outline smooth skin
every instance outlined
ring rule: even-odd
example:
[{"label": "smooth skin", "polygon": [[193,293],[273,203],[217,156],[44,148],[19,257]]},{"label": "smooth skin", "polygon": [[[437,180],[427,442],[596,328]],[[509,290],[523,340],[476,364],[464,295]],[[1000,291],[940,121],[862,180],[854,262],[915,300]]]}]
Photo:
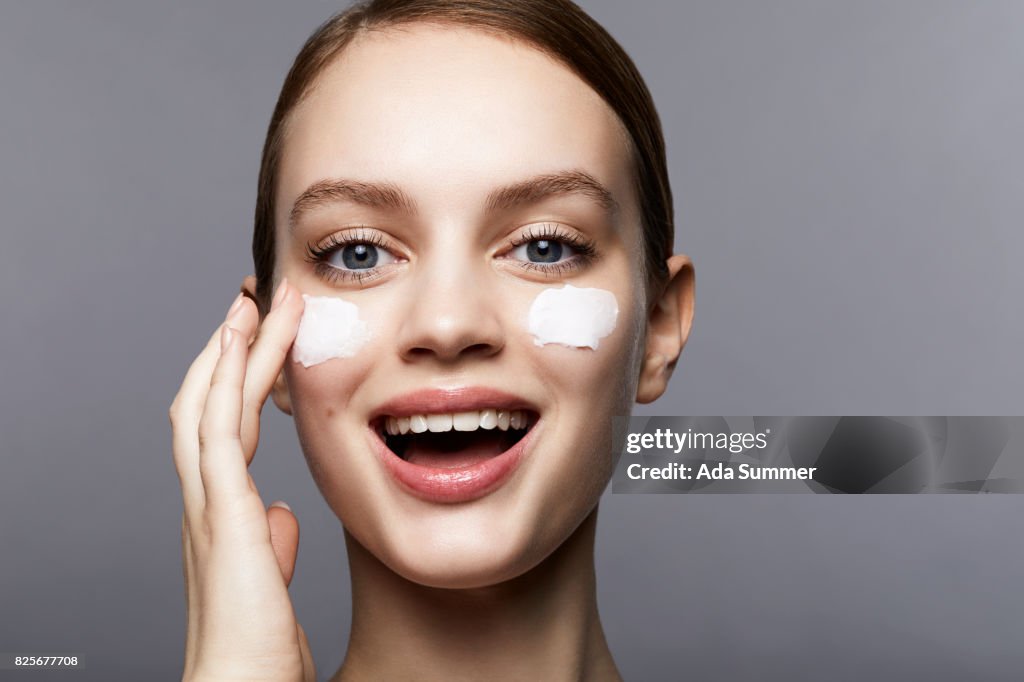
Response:
[{"label": "smooth skin", "polygon": [[[353,597],[351,639],[337,680],[620,680],[598,617],[593,555],[598,499],[607,481],[606,426],[633,401],[650,402],[662,395],[689,333],[693,310],[693,267],[684,255],[669,258],[670,279],[664,291],[643,290],[639,221],[624,138],[616,117],[596,95],[563,66],[530,48],[471,31],[416,27],[361,37],[321,77],[315,92],[293,113],[279,181],[278,295],[262,325],[252,302],[242,297],[222,325],[233,329],[222,351],[219,328],[190,370],[171,409],[175,457],[184,496],[183,548],[189,612],[185,680],[315,680],[308,647],[287,595],[298,544],[298,521],[285,507],[265,508],[246,469],[256,450],[261,407],[268,397],[295,419],[309,466],[329,505],[344,523]],[[489,384],[518,390],[537,402],[546,421],[533,453],[502,488],[471,504],[444,507],[413,499],[390,483],[364,445],[367,411],[395,393],[446,382]],[[536,347],[515,322],[541,288],[564,282],[613,290],[620,300],[621,326],[594,352]],[[329,363],[306,369],[285,362],[302,313],[301,293],[351,296],[382,336],[353,363]],[[367,287],[329,285],[301,257],[304,242],[362,222],[406,245],[406,263]],[[576,223],[598,241],[603,256],[592,266],[565,278],[524,273],[498,249],[505,231],[548,221]],[[615,226],[595,216],[591,205],[565,196],[502,218],[479,213],[491,188],[540,173],[581,167],[610,187],[623,211]],[[310,182],[333,177],[393,181],[413,197],[420,210],[414,217],[361,212],[352,206],[331,206],[285,235],[289,207]]]},{"label": "smooth skin", "polygon": [[[174,458],[183,493],[182,546],[188,617],[184,681],[238,680],[313,681],[317,675],[307,639],[295,616],[287,591],[294,573],[299,537],[298,519],[279,501],[265,508],[247,468],[255,454],[262,408],[280,374],[296,334],[304,303],[285,279],[279,286],[270,312],[261,326],[254,302],[240,294],[189,370],[170,409]],[[676,256],[670,260],[672,282],[651,315],[652,345],[644,364],[639,399],[646,400],[662,393],[672,370],[661,351],[670,353],[685,343],[693,311],[693,270],[688,258]],[[508,591],[518,598],[528,597],[535,583],[545,581],[544,573],[569,573],[584,593],[593,588],[593,572],[578,572],[573,557],[588,556],[597,517],[594,513],[566,545],[569,550],[528,578],[509,582]],[[619,679],[614,663],[607,655],[592,673],[604,679]],[[377,563],[364,549],[349,541],[349,552],[354,562]],[[387,587],[398,592],[410,588],[397,579]],[[242,288],[254,291],[254,279],[249,276]],[[584,551],[573,551],[573,545],[583,545]]]},{"label": "smooth skin", "polygon": [[316,680],[315,669],[305,634],[295,618],[287,590],[294,572],[299,533],[297,520],[290,510],[276,503],[266,510],[248,470],[258,443],[260,413],[293,342],[304,305],[301,296],[283,280],[270,312],[261,326],[255,304],[240,293],[225,318],[191,366],[170,409],[174,458],[183,496],[182,544],[188,615],[184,680]]}]

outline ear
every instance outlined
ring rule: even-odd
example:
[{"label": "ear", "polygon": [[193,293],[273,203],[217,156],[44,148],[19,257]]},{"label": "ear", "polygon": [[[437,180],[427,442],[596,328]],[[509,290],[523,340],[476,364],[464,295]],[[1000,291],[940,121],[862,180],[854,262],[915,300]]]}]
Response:
[{"label": "ear", "polygon": [[[271,397],[275,405],[283,412],[288,415],[292,415],[292,410],[289,390],[283,369],[278,374],[271,391]],[[256,301],[256,278],[252,275],[248,275],[243,280],[241,287],[241,292]]]},{"label": "ear", "polygon": [[648,319],[645,352],[637,388],[636,402],[641,403],[651,403],[663,394],[680,355],[689,337],[694,312],[695,274],[691,260],[686,255],[678,254],[667,259],[669,279],[659,298],[650,309]]},{"label": "ear", "polygon": [[292,415],[292,409],[289,391],[284,371],[279,372],[271,391],[271,396],[274,403],[282,412],[290,416]]}]

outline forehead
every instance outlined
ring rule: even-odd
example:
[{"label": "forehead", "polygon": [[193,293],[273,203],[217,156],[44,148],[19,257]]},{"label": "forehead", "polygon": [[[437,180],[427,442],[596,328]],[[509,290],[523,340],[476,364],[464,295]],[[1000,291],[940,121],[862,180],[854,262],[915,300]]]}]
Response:
[{"label": "forehead", "polygon": [[328,178],[340,177],[396,183],[418,200],[439,205],[475,191],[486,193],[496,184],[512,182],[534,174],[583,169],[611,189],[621,204],[631,199],[630,144],[619,119],[598,94],[564,65],[525,43],[468,28],[422,24],[361,33],[319,76],[314,88],[293,111],[288,122],[278,184],[279,212],[310,184]]}]

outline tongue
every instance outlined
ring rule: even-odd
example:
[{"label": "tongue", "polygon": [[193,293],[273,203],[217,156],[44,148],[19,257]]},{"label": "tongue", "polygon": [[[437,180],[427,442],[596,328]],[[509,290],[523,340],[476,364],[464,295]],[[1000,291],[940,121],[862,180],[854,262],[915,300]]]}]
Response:
[{"label": "tongue", "polygon": [[470,434],[463,434],[458,438],[447,438],[435,436],[415,437],[409,442],[402,457],[409,462],[420,466],[446,469],[467,468],[499,455],[511,446],[493,432],[484,432],[478,436],[466,437]]}]

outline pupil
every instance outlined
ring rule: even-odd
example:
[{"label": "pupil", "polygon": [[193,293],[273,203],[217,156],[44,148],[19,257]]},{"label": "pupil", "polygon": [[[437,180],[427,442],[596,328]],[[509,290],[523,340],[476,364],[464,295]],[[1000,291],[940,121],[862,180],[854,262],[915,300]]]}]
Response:
[{"label": "pupil", "polygon": [[366,244],[347,245],[342,252],[342,259],[345,266],[351,269],[365,269],[374,267],[378,259],[376,248]]},{"label": "pupil", "polygon": [[538,240],[529,243],[527,247],[527,254],[531,261],[535,262],[552,263],[560,261],[562,253],[562,243],[545,240]]}]

